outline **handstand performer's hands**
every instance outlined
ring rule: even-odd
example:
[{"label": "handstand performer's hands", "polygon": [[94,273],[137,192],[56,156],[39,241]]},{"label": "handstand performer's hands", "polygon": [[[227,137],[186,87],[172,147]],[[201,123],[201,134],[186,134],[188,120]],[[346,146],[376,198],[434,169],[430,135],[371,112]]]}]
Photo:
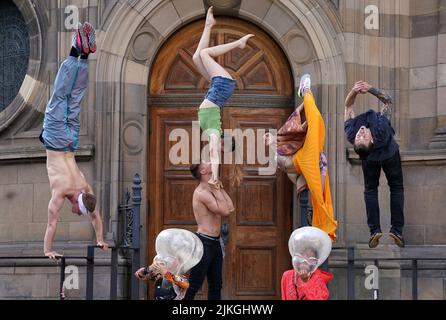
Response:
[{"label": "handstand performer's hands", "polygon": [[104,241],[97,241],[97,246],[100,247],[101,250],[105,251],[107,250],[109,246],[107,245],[109,244]]},{"label": "handstand performer's hands", "polygon": [[56,260],[60,258],[61,257],[63,257],[63,255],[58,253],[55,251],[50,251],[45,253],[45,256],[52,260]]}]

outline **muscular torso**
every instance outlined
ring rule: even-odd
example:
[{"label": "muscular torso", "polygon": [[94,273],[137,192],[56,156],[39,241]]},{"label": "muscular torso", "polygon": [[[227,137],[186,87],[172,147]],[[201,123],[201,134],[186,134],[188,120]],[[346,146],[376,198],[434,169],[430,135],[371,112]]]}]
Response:
[{"label": "muscular torso", "polygon": [[88,185],[83,174],[79,169],[75,161],[74,153],[70,152],[59,152],[47,150],[47,168],[51,191],[56,192],[65,197],[69,197],[80,191],[88,189]]},{"label": "muscular torso", "polygon": [[221,222],[221,216],[217,214],[210,211],[206,206],[199,198],[206,197],[214,197],[210,191],[205,189],[201,185],[194,191],[193,200],[193,208],[194,214],[198,227],[197,232],[205,234],[211,236],[216,237],[220,236]]}]

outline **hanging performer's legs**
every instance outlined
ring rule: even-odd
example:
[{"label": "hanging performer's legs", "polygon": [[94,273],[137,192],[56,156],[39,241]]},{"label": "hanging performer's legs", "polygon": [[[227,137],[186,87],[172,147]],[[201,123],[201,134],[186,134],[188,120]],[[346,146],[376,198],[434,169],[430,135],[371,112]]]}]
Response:
[{"label": "hanging performer's legs", "polygon": [[212,6],[208,11],[204,30],[198,46],[193,58],[195,65],[204,78],[211,81],[210,87],[203,102],[200,106],[198,113],[200,125],[205,134],[208,135],[210,143],[210,159],[212,166],[212,176],[209,182],[213,186],[218,188],[222,185],[219,180],[219,170],[222,128],[221,127],[221,115],[220,110],[233,93],[235,88],[236,82],[226,70],[213,59],[228,52],[236,48],[245,48],[248,39],[254,35],[248,35],[236,41],[226,44],[210,47],[209,46],[211,30],[216,23],[213,15]]},{"label": "hanging performer's legs", "polygon": [[298,95],[304,99],[304,106],[306,119],[308,126],[307,133],[304,145],[293,157],[293,161],[297,172],[303,174],[310,190],[313,207],[313,226],[317,227],[323,230],[330,236],[332,240],[336,240],[336,235],[337,223],[334,218],[327,168],[327,162],[325,156],[322,156],[325,140],[325,125],[321,114],[317,107],[311,91],[311,82],[309,74],[302,77]]}]

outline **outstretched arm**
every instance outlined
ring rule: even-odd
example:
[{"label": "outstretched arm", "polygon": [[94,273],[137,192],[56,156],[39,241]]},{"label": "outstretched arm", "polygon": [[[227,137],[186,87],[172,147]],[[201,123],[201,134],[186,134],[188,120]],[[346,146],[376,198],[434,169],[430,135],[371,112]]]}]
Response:
[{"label": "outstretched arm", "polygon": [[344,120],[346,121],[350,119],[353,119],[355,116],[353,109],[353,106],[356,99],[358,93],[353,89],[348,95],[345,102],[345,116]]},{"label": "outstretched arm", "polygon": [[44,239],[44,254],[51,259],[56,259],[62,255],[54,251],[52,247],[56,232],[58,219],[60,210],[63,206],[64,198],[63,196],[53,191],[52,197],[49,203],[48,208],[48,221]]},{"label": "outstretched arm", "polygon": [[381,114],[385,117],[390,121],[391,120],[392,110],[392,104],[393,104],[391,96],[387,94],[383,91],[381,90],[370,86],[370,88],[368,92],[377,97],[380,101],[384,103],[384,105],[382,109],[381,110]]},{"label": "outstretched arm", "polygon": [[[101,247],[102,250],[107,250],[108,248],[108,244],[104,241],[103,236],[103,224],[101,216],[98,209],[96,204],[96,209],[90,214],[93,227],[95,231],[97,241],[97,245]],[[93,194],[93,190],[89,184],[87,184],[86,192]]]},{"label": "outstretched arm", "polygon": [[108,248],[108,244],[104,241],[103,236],[103,226],[102,219],[100,215],[98,210],[97,209],[92,213],[91,214],[92,224],[95,231],[97,241],[97,245],[101,247],[102,250],[107,250]]},{"label": "outstretched arm", "polygon": [[391,121],[392,111],[392,104],[390,103],[386,104],[385,104],[381,111],[381,114],[385,117],[390,121]]}]

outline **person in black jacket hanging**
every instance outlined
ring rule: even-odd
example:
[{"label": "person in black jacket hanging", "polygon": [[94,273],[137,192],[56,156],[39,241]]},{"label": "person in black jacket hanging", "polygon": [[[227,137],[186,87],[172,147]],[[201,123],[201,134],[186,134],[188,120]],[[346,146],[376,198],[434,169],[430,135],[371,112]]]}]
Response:
[{"label": "person in black jacket hanging", "polygon": [[[362,169],[364,177],[364,194],[367,216],[367,220],[370,231],[369,247],[374,248],[379,244],[379,240],[382,236],[380,224],[380,212],[378,200],[378,190],[381,168],[384,172],[390,189],[391,229],[389,234],[400,248],[405,246],[403,235],[404,217],[404,192],[403,177],[399,147],[394,138],[395,132],[391,125],[391,114],[392,100],[390,96],[375,88],[363,81],[357,81],[345,100],[345,123],[344,127],[348,142],[353,144],[355,152],[359,155],[362,161]],[[382,110],[378,112],[371,110],[356,116],[353,109],[357,95],[371,93],[384,103]]]}]

